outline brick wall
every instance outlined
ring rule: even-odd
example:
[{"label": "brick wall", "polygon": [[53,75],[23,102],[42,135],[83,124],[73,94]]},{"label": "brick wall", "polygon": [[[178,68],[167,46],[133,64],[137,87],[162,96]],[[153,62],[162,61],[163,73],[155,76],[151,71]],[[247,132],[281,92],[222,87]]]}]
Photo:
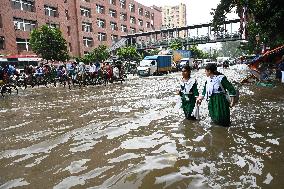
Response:
[{"label": "brick wall", "polygon": [[[0,37],[4,37],[5,41],[4,49],[0,50],[0,54],[25,54],[27,53],[32,54],[32,52],[17,51],[16,38],[25,39],[29,39],[30,32],[28,31],[15,30],[13,22],[13,18],[20,18],[37,22],[37,28],[47,23],[59,25],[59,27],[66,41],[68,46],[71,45],[71,50],[70,54],[74,56],[82,55],[86,52],[90,52],[95,47],[101,44],[104,44],[108,46],[112,45],[111,35],[117,35],[119,39],[121,35],[127,34],[121,31],[121,25],[126,25],[129,33],[130,31],[130,27],[135,28],[137,33],[141,30],[148,31],[155,29],[160,29],[162,23],[161,12],[158,7],[146,7],[132,0],[125,0],[126,5],[125,9],[120,7],[120,1],[116,0],[116,5],[109,4],[109,0],[88,0],[91,2],[86,2],[82,0],[34,0],[34,12],[31,12],[13,8],[12,9],[11,0],[0,0]],[[56,8],[59,14],[55,17],[45,15],[44,5]],[[83,37],[93,38],[93,47],[85,47],[83,43]],[[91,10],[91,17],[89,18],[81,15],[80,7],[84,7]],[[82,22],[87,22],[92,24],[92,31],[88,32],[82,31]],[[98,41],[98,32],[105,33],[107,36],[107,41]],[[105,28],[99,28],[97,25],[97,18],[105,20]],[[104,7],[104,14],[97,13],[96,6],[97,4]],[[117,18],[112,18],[109,14],[109,9],[116,10],[117,14]],[[120,20],[120,13],[122,12],[127,14],[127,21]],[[112,30],[109,22],[113,22],[117,23],[117,30]],[[136,23],[134,24],[130,23],[130,16],[135,17]],[[129,6],[130,3],[134,5],[135,12],[131,12]],[[143,16],[139,15],[138,8],[143,8]],[[145,17],[145,11],[150,11],[150,18]],[[143,20],[143,26],[139,25],[138,19]],[[146,22],[150,23],[150,27],[146,27]],[[66,12],[68,12],[68,19],[66,16]],[[151,18],[152,13],[154,17]],[[2,28],[1,25],[1,20],[2,22]],[[70,31],[68,32],[68,27]]]}]

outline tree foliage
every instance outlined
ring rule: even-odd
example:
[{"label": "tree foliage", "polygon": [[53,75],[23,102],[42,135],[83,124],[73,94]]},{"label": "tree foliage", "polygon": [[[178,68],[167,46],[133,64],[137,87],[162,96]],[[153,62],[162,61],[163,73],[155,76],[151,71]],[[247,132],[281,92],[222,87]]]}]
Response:
[{"label": "tree foliage", "polygon": [[214,50],[211,52],[210,58],[214,60],[216,60],[218,59],[216,58],[220,56],[220,52],[216,49],[212,49]]},{"label": "tree foliage", "polygon": [[202,50],[198,49],[196,45],[192,45],[194,46],[191,46],[189,50],[190,50],[192,54],[192,58],[198,59],[199,58],[204,58],[206,56]]},{"label": "tree foliage", "polygon": [[221,43],[222,46],[220,51],[219,52],[220,56],[229,57],[238,57],[242,55],[242,52],[239,47],[240,47],[240,42],[238,41],[229,41]]},{"label": "tree foliage", "polygon": [[99,45],[98,47],[93,49],[90,53],[87,54],[83,57],[77,57],[76,60],[78,62],[84,62],[86,64],[90,64],[88,63],[99,61],[97,62],[102,62],[106,60],[110,57],[110,53],[108,51],[107,46],[103,45]]},{"label": "tree foliage", "polygon": [[177,39],[173,40],[170,44],[170,49],[175,50],[182,50],[182,45],[183,47],[181,40],[180,39]]},{"label": "tree foliage", "polygon": [[56,28],[50,28],[46,25],[43,25],[41,28],[35,29],[31,32],[30,37],[30,42],[29,40],[32,49],[36,54],[40,56],[44,59],[46,60],[59,61],[65,61],[69,59],[66,40],[64,39],[60,30]]},{"label": "tree foliage", "polygon": [[[226,18],[226,14],[232,11],[233,8],[235,8],[239,16],[242,17],[245,6],[247,8],[248,20],[248,25],[247,29],[248,39],[249,43],[244,48],[249,51],[253,51],[260,48],[260,43],[264,43],[272,48],[284,43],[284,11],[283,0],[221,0],[217,7],[213,13],[213,26],[215,30],[220,30],[222,29],[218,26],[223,23]],[[255,36],[260,35],[260,40],[257,44]]]},{"label": "tree foliage", "polygon": [[159,49],[151,49],[149,52],[149,53],[150,56],[154,55],[158,55],[160,51]]},{"label": "tree foliage", "polygon": [[128,46],[120,48],[119,48],[117,52],[117,56],[118,55],[120,59],[127,61],[140,61],[142,58],[140,54],[139,54],[134,46]]},{"label": "tree foliage", "polygon": [[110,52],[109,54],[107,46],[103,45],[99,45],[97,48],[93,49],[94,50],[90,53],[93,55],[94,60],[101,62],[105,61],[106,60],[110,57]]}]

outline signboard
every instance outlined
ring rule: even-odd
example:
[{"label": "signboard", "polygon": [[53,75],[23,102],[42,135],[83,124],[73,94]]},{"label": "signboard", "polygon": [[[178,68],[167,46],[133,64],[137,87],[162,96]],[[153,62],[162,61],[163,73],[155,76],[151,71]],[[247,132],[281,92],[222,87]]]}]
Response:
[{"label": "signboard", "polygon": [[43,59],[41,58],[18,58],[18,61],[40,61]]}]

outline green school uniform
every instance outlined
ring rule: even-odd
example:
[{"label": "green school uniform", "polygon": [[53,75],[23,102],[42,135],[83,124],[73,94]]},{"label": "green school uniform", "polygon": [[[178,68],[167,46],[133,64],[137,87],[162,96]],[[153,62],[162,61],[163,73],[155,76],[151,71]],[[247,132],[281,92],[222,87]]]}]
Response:
[{"label": "green school uniform", "polygon": [[181,106],[187,119],[195,119],[192,115],[192,113],[196,103],[196,97],[200,96],[199,95],[197,87],[197,83],[195,79],[190,79],[186,81],[182,81],[180,85],[180,93],[182,105]]},{"label": "green school uniform", "polygon": [[219,76],[215,76],[212,78],[207,78],[207,80],[204,87],[202,95],[209,101],[208,106],[209,114],[213,122],[217,124],[222,126],[226,126],[226,127],[230,125],[230,106],[229,102],[226,97],[226,92],[227,90],[230,96],[235,96],[236,94],[235,88],[233,86],[227,79],[224,75],[217,75]]}]

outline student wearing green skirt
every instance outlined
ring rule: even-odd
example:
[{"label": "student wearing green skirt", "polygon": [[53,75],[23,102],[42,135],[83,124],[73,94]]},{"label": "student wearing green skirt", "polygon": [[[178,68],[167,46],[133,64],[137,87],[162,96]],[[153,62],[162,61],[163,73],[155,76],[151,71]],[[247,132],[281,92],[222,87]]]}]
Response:
[{"label": "student wearing green skirt", "polygon": [[178,92],[181,98],[182,105],[181,106],[184,112],[186,119],[193,120],[197,119],[193,116],[193,111],[196,104],[196,99],[199,95],[197,87],[197,83],[196,79],[192,78],[191,77],[191,69],[189,65],[185,65],[182,69],[182,77],[183,77],[180,84],[180,88]]},{"label": "student wearing green skirt", "polygon": [[[197,101],[198,101],[199,105],[204,98],[208,101],[208,106],[209,114],[212,120],[215,124],[220,125],[226,127],[230,126],[230,106],[232,107],[235,103],[235,99],[236,91],[232,84],[230,83],[224,75],[217,71],[217,67],[216,64],[207,64],[205,68],[205,73],[207,77],[204,88],[202,94],[202,96],[198,97]],[[230,98],[230,103],[226,97],[226,91],[228,91]]]}]

